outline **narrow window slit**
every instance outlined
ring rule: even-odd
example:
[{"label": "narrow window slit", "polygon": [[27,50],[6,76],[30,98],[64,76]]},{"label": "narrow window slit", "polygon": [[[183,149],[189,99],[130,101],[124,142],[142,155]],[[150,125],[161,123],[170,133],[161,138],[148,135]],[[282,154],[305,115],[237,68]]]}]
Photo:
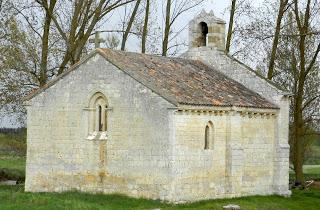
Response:
[{"label": "narrow window slit", "polygon": [[206,125],[205,129],[204,144],[204,148],[205,150],[212,149],[213,149],[214,145],[214,129],[213,131],[214,127],[213,124],[210,120]]},{"label": "narrow window slit", "polygon": [[102,108],[99,104],[99,109],[98,107],[99,111],[99,115],[98,113],[99,119],[98,123],[99,127],[99,131],[102,131],[103,126],[102,119]]},{"label": "narrow window slit", "polygon": [[204,149],[209,149],[209,128],[208,124],[205,128],[205,144]]}]

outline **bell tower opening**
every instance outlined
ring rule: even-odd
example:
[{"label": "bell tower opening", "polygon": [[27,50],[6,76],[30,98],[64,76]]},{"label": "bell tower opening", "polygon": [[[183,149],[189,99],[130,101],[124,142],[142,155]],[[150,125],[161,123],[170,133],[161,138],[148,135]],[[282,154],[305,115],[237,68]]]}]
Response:
[{"label": "bell tower opening", "polygon": [[200,22],[199,24],[200,34],[198,47],[203,46],[207,46],[207,39],[208,31],[208,27],[207,23],[203,22]]},{"label": "bell tower opening", "polygon": [[193,18],[189,23],[189,49],[205,47],[208,47],[207,50],[209,49],[225,50],[225,24],[226,24],[224,20],[219,18],[214,15],[213,11],[210,11],[208,14],[204,9],[200,14]]}]

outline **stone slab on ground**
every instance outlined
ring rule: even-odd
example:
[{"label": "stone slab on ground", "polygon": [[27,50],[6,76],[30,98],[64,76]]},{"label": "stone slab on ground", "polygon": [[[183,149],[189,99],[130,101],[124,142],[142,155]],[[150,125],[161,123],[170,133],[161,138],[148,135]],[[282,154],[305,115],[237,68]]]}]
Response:
[{"label": "stone slab on ground", "polygon": [[240,206],[238,205],[232,204],[230,204],[222,207],[224,208],[222,209],[227,210],[241,210]]}]

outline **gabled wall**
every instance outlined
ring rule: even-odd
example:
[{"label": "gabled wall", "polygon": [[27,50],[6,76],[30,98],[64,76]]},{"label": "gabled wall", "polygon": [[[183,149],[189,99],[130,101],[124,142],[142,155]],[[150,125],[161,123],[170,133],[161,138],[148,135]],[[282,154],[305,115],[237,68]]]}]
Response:
[{"label": "gabled wall", "polygon": [[[76,190],[96,192],[109,192],[123,193],[133,196],[140,196],[154,198],[165,199],[170,188],[169,153],[168,143],[169,139],[168,107],[172,105],[105,60],[100,55],[96,55],[65,76],[49,88],[27,102],[28,118],[27,123],[28,129],[26,179],[25,190],[33,192],[42,191],[55,191]],[[106,96],[109,107],[107,120],[108,126],[108,140],[87,140],[88,134],[89,112],[88,105],[90,98],[96,92],[101,92]]]}]

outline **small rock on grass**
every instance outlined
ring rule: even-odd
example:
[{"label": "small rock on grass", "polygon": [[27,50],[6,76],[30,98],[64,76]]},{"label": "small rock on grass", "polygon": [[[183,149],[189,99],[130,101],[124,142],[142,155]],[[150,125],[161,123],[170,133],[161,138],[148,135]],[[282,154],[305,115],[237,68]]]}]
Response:
[{"label": "small rock on grass", "polygon": [[227,210],[241,210],[240,206],[238,205],[232,204],[230,204],[222,207],[224,208],[222,209]]}]

